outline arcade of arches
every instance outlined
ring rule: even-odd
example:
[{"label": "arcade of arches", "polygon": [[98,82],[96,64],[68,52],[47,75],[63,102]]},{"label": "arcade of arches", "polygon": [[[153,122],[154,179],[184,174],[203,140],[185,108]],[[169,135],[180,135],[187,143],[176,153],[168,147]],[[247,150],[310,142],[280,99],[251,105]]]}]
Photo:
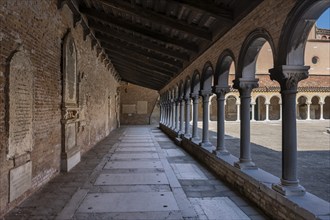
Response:
[{"label": "arcade of arches", "polygon": [[[329,203],[306,191],[297,174],[297,120],[330,120],[330,72],[329,56],[330,31],[316,27],[315,22],[330,5],[330,0],[254,0],[249,3],[233,0],[205,1],[223,9],[219,12],[198,1],[178,1],[56,0],[2,0],[0,5],[0,61],[0,216],[4,216],[62,172],[70,172],[88,151],[122,125],[155,124],[177,144],[203,163],[219,177],[237,190],[270,217],[276,219],[326,219],[330,217]],[[281,121],[282,137],[281,177],[276,177],[259,168],[252,159],[250,135],[251,121]],[[240,155],[237,159],[226,149],[225,134],[225,121],[234,121],[240,125]],[[217,122],[217,142],[215,147],[209,140],[209,121]],[[198,121],[202,122],[202,134],[198,133]]]}]

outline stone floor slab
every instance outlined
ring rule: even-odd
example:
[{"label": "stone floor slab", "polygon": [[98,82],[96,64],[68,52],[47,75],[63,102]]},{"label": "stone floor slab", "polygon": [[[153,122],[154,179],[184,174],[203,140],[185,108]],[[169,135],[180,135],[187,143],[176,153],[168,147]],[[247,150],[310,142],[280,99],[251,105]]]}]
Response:
[{"label": "stone floor slab", "polygon": [[165,150],[168,157],[172,157],[185,156],[185,155],[181,150],[175,149],[169,149]]},{"label": "stone floor slab", "polygon": [[155,145],[152,143],[119,143],[119,145],[117,146],[122,147],[148,147],[150,146],[151,147]]},{"label": "stone floor slab", "polygon": [[121,142],[124,143],[152,143],[152,140],[150,139],[144,139],[140,140],[134,139],[122,139]]},{"label": "stone floor slab", "polygon": [[156,151],[157,150],[153,147],[120,147],[118,148],[117,148],[116,152],[131,152],[129,151],[136,152],[142,152],[146,151],[146,152],[150,151],[148,152],[152,151]]},{"label": "stone floor slab", "polygon": [[78,212],[85,213],[99,213],[106,212],[110,213],[113,212],[127,212],[125,213],[133,212],[155,212],[160,211],[179,210],[178,206],[172,193],[170,192],[145,192],[141,193],[91,193],[87,195],[85,199],[79,207]]},{"label": "stone floor slab", "polygon": [[112,156],[112,159],[158,159],[159,157],[157,153],[117,153]]},{"label": "stone floor slab", "polygon": [[226,197],[216,197],[214,198],[203,198],[199,199],[195,198],[191,198],[190,200],[196,209],[199,215],[203,215],[203,213],[205,214],[204,218],[207,217],[206,219],[216,219],[237,220],[249,220],[250,218],[238,207],[228,198]]},{"label": "stone floor slab", "polygon": [[155,169],[153,168],[158,168],[158,169],[162,168],[162,165],[160,161],[110,161],[105,165],[104,169],[135,169],[150,168]]},{"label": "stone floor slab", "polygon": [[100,175],[96,180],[95,185],[140,185],[147,184],[145,185],[152,184],[168,184],[168,181],[166,177],[165,173],[145,173],[133,174],[129,173],[127,174],[100,174]]},{"label": "stone floor slab", "polygon": [[176,164],[176,163],[171,164],[171,165],[178,179],[201,179],[199,180],[207,179],[207,178],[203,173],[197,166],[193,164],[188,164],[180,163]]}]

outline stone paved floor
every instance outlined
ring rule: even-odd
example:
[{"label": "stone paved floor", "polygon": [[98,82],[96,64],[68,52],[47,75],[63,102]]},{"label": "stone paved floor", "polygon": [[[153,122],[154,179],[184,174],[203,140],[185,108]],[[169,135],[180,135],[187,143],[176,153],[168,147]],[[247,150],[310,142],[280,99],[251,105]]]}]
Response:
[{"label": "stone paved floor", "polygon": [[267,219],[262,213],[234,190],[218,179],[204,167],[194,160],[185,152],[179,148],[158,129],[154,127],[141,126],[123,127],[113,132],[93,149],[84,155],[80,164],[67,174],[61,174],[7,215],[5,219],[11,220],[18,219],[115,219],[197,219]]},{"label": "stone paved floor", "polygon": [[[330,202],[330,134],[325,131],[330,127],[330,120],[310,120],[308,121],[297,121],[298,160],[298,177],[301,184],[305,187],[307,191],[329,202]],[[281,122],[251,122],[251,152],[252,158],[258,167],[276,176],[281,177]],[[225,144],[229,152],[239,158],[239,150],[240,124],[237,122],[226,122],[225,127]],[[210,124],[210,141],[216,146],[216,122],[212,121]],[[200,129],[203,123],[199,122]],[[199,130],[201,138],[201,129]]]}]

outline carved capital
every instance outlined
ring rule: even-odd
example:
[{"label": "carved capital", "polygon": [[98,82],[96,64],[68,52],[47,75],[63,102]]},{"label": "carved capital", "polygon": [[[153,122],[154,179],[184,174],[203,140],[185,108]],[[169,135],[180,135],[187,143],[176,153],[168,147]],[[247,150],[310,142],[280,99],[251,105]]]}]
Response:
[{"label": "carved capital", "polygon": [[308,71],[310,67],[308,66],[293,66],[283,65],[269,70],[271,79],[276,81],[279,82],[282,91],[286,90],[290,90],[297,91],[298,83],[302,80],[308,78]]},{"label": "carved capital", "polygon": [[212,90],[217,96],[218,97],[224,98],[225,94],[229,92],[230,91],[230,87],[228,86],[224,87],[220,86],[213,86]]},{"label": "carved capital", "polygon": [[240,78],[238,79],[236,79],[232,82],[234,82],[234,88],[238,89],[240,94],[241,99],[242,98],[246,97],[250,97],[252,90],[253,89],[258,87],[259,86],[258,83],[259,79],[251,78],[253,79]]},{"label": "carved capital", "polygon": [[212,95],[212,91],[210,90],[200,90],[199,93],[200,96],[204,97]]},{"label": "carved capital", "polygon": [[195,100],[199,98],[199,94],[197,93],[191,93],[190,96],[193,100]]}]

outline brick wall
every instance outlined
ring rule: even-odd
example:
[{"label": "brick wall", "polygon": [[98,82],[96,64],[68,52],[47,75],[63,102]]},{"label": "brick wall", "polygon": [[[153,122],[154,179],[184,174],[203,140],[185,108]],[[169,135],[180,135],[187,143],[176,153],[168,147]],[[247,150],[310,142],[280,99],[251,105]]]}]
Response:
[{"label": "brick wall", "polygon": [[[108,134],[111,129],[117,128],[116,105],[117,86],[119,86],[112,73],[97,55],[96,50],[92,48],[90,38],[83,39],[83,32],[80,23],[74,26],[71,12],[66,5],[60,10],[56,9],[57,0],[31,0],[27,1],[15,0],[4,0],[0,6],[1,27],[0,34],[0,145],[0,216],[22,201],[26,197],[53,177],[59,172],[60,164],[61,140],[61,124],[62,76],[61,61],[62,57],[61,46],[63,37],[70,30],[77,50],[77,72],[80,77],[79,90],[80,116],[82,120],[77,135],[77,141],[82,153],[87,151]],[[34,87],[33,98],[33,149],[23,160],[32,160],[32,188],[12,202],[8,204],[9,176],[9,171],[15,167],[14,160],[7,159],[8,139],[8,125],[7,116],[8,110],[8,78],[9,74],[8,69],[10,58],[17,51],[24,51],[32,63]]]},{"label": "brick wall", "polygon": [[[149,124],[157,119],[154,118],[159,118],[159,114],[155,112],[152,120],[151,116],[154,111],[160,111],[157,107],[155,108],[156,103],[159,95],[157,91],[149,89],[128,83],[124,83],[120,88],[121,105],[120,116],[120,120],[121,124],[126,125],[138,125]],[[142,110],[146,110],[145,112]]]}]

